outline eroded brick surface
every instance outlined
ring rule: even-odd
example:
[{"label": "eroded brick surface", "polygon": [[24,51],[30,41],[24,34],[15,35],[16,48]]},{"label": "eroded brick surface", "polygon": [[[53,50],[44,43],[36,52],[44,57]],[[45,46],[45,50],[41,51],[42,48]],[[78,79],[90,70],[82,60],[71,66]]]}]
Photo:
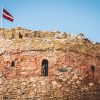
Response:
[{"label": "eroded brick surface", "polygon": [[[72,35],[66,35],[55,32],[47,32],[35,31],[33,32],[29,30],[26,30],[19,28],[15,29],[9,30],[6,29],[2,30],[1,28],[0,33],[2,37],[0,37],[0,91],[0,100],[99,100],[100,98],[100,45],[98,44],[94,44],[88,40],[86,39],[81,35],[74,36]],[[48,62],[48,76],[41,76],[42,74],[41,75],[42,62],[45,58]],[[23,35],[21,39],[19,36],[18,37],[19,32]],[[95,67],[91,69],[91,66]]]}]

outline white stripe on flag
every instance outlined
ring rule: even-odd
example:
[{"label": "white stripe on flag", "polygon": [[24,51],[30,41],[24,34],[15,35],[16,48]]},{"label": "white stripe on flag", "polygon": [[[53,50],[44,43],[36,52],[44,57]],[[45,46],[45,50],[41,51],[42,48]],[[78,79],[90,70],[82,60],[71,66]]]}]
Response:
[{"label": "white stripe on flag", "polygon": [[4,15],[12,19],[14,19],[12,16],[8,15],[7,14],[3,12]]}]

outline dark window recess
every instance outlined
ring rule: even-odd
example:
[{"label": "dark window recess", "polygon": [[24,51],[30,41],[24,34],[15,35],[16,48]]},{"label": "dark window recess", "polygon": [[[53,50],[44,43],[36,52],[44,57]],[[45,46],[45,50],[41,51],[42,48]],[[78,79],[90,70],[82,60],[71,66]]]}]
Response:
[{"label": "dark window recess", "polygon": [[91,68],[92,73],[96,72],[95,71],[95,66],[92,65]]},{"label": "dark window recess", "polygon": [[21,38],[22,40],[23,36],[20,32],[19,34],[19,38]]},{"label": "dark window recess", "polygon": [[42,61],[41,71],[41,75],[44,76],[48,76],[48,60],[44,59]]},{"label": "dark window recess", "polygon": [[12,67],[16,66],[15,65],[15,61],[12,61],[11,64]]}]

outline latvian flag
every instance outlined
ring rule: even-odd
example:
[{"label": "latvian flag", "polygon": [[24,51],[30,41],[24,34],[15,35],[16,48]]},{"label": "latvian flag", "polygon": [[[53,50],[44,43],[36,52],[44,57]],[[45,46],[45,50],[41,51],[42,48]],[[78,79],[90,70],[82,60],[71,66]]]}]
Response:
[{"label": "latvian flag", "polygon": [[13,17],[7,10],[3,9],[3,16],[2,14],[3,18],[4,18],[12,22],[13,22],[14,18]]}]

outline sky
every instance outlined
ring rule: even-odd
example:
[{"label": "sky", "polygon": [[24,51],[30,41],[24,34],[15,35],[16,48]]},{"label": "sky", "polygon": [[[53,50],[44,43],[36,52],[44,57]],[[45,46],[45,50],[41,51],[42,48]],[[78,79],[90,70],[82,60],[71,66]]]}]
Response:
[{"label": "sky", "polygon": [[[5,19],[3,19],[3,27],[6,28],[11,28],[20,27],[33,30],[40,30],[51,31],[55,31],[66,32],[75,34],[84,33],[85,37],[89,38],[91,41],[100,42],[100,0],[0,0],[0,9],[3,8],[1,6],[3,2],[3,4],[4,8],[12,14],[14,18],[14,22],[10,22]],[[0,14],[1,14],[1,10],[0,10]]]}]

